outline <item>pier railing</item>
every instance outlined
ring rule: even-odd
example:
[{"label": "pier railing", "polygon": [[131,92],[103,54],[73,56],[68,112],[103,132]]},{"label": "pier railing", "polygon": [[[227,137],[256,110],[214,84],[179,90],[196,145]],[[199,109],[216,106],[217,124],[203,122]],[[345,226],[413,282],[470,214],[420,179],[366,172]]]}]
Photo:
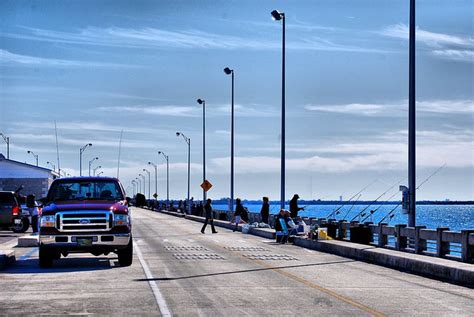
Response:
[{"label": "pier railing", "polygon": [[[460,232],[451,231],[446,227],[440,227],[436,229],[429,229],[424,226],[408,227],[402,224],[391,226],[385,223],[375,224],[370,222],[360,223],[356,221],[350,222],[344,220],[340,220],[321,218],[303,218],[307,224],[312,225],[316,224],[320,227],[324,227],[328,228],[328,233],[332,238],[336,239],[377,246],[383,248],[394,249],[400,251],[433,256],[470,263],[474,263],[474,230],[463,230]],[[216,219],[226,220],[230,221],[233,217],[231,212],[216,210],[214,215]],[[249,213],[249,223],[260,222],[260,214],[256,213]],[[274,221],[274,217],[270,217],[270,224],[273,228]]]}]

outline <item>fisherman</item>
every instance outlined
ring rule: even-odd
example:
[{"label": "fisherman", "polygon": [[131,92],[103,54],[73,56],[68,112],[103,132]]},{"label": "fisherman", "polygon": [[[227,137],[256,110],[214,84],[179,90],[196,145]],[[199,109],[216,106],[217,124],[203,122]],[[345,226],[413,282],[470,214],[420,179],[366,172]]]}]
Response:
[{"label": "fisherman", "polygon": [[269,198],[267,197],[263,197],[263,201],[260,214],[261,214],[261,221],[266,224],[268,224],[269,214],[270,205],[269,204]]},{"label": "fisherman", "polygon": [[245,211],[245,210],[241,203],[241,199],[237,197],[236,202],[236,209],[234,213],[235,226],[233,230],[234,233],[237,229],[238,231],[238,226],[241,221],[242,217],[242,215]]},{"label": "fisherman", "polygon": [[212,201],[211,199],[207,199],[207,202],[204,207],[205,213],[205,221],[203,226],[201,230],[202,235],[203,234],[205,233],[205,229],[208,223],[208,221],[210,222],[212,231],[213,234],[218,233],[215,229],[213,221],[213,211],[211,203]]},{"label": "fisherman", "polygon": [[291,218],[297,218],[298,216],[298,211],[306,209],[303,207],[298,207],[298,202],[296,201],[300,198],[298,194],[295,194],[291,200],[290,201],[290,214]]},{"label": "fisherman", "polygon": [[281,243],[284,237],[284,234],[283,229],[281,224],[280,219],[284,219],[285,214],[285,210],[281,208],[279,213],[275,218],[275,223],[276,241],[277,243]]}]

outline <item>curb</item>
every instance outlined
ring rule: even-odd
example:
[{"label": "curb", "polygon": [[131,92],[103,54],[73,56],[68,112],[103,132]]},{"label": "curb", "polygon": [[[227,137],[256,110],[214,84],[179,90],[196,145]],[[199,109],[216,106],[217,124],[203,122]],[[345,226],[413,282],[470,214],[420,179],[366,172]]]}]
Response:
[{"label": "curb", "polygon": [[37,247],[39,244],[39,236],[21,236],[23,237],[18,237],[18,242],[17,247]]},{"label": "curb", "polygon": [[13,264],[16,260],[15,255],[15,251],[10,249],[6,249],[8,250],[0,250],[0,270],[2,270],[6,268],[8,266]]}]

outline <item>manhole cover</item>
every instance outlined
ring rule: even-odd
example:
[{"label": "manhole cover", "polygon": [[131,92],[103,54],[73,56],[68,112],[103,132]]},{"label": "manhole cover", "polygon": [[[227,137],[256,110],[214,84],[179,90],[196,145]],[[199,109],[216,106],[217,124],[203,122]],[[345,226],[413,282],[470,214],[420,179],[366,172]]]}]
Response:
[{"label": "manhole cover", "polygon": [[260,255],[262,254],[251,254],[247,255],[243,255],[249,259],[254,260],[258,260],[269,261],[273,260],[280,261],[295,261],[299,260],[295,258],[287,255],[282,255],[266,254]]},{"label": "manhole cover", "polygon": [[217,254],[209,253],[198,254],[184,253],[177,253],[172,255],[179,260],[224,260],[226,259]]},{"label": "manhole cover", "polygon": [[223,247],[226,249],[230,251],[269,251],[262,247],[242,247],[238,246],[236,247]]},{"label": "manhole cover", "polygon": [[206,248],[201,246],[172,246],[168,245],[163,247],[168,251],[174,251],[172,252],[179,251],[210,251]]}]

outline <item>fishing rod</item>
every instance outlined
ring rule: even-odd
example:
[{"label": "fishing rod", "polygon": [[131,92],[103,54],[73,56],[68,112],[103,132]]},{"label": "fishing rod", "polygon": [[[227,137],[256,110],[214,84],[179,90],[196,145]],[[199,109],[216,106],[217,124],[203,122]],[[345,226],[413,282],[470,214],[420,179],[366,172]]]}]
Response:
[{"label": "fishing rod", "polygon": [[354,195],[348,200],[342,203],[341,206],[338,207],[333,210],[326,218],[329,218],[334,215],[334,213],[338,211],[344,206],[348,203],[358,195],[362,193],[364,191],[370,186],[376,182],[377,182],[378,179],[375,179],[375,180],[371,182],[364,187],[358,192]]},{"label": "fishing rod", "polygon": [[[417,190],[422,186],[430,179],[435,175],[442,169],[447,166],[447,163],[445,163],[442,165],[432,173],[424,180],[420,183],[416,189]],[[401,200],[397,205],[384,216],[379,222],[379,224],[383,221],[388,217],[390,217],[389,220],[391,220],[394,216],[394,214],[391,214],[402,204]]]},{"label": "fishing rod", "polygon": [[[379,210],[384,204],[385,203],[389,201],[398,194],[399,194],[399,191],[397,191],[389,197],[384,203],[380,204],[380,206],[373,210],[370,210],[369,214],[363,219],[360,221],[363,222],[369,217]],[[364,217],[365,215],[365,213],[361,214],[361,217]]]},{"label": "fishing rod", "polygon": [[[346,213],[342,219],[345,220],[343,219],[347,219],[346,218],[355,205],[362,195],[363,194],[359,194],[359,195],[355,201],[354,201],[352,205]],[[340,212],[339,210],[335,215],[339,214]]]},{"label": "fishing rod", "polygon": [[366,210],[371,206],[374,204],[382,197],[388,192],[395,186],[405,179],[406,178],[403,178],[392,185],[367,206],[363,209],[356,215],[351,219],[351,222],[358,217]]}]

